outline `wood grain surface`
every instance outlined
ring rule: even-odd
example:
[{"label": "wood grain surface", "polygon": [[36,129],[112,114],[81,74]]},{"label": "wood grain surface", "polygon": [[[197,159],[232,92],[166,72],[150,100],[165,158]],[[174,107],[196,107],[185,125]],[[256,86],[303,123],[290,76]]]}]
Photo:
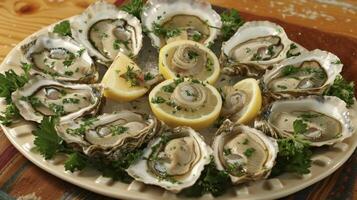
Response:
[{"label": "wood grain surface", "polygon": [[[347,79],[357,81],[357,0],[246,0],[210,0],[215,5],[238,9],[246,20],[265,19],[276,22],[283,26],[291,39],[310,49],[320,48],[334,53],[340,57],[345,66],[343,72]],[[0,132],[0,199],[10,198],[6,195],[16,197],[33,193],[45,200],[60,199],[108,199],[84,190],[60,180],[38,168],[24,158],[10,143],[2,132]],[[72,16],[81,12],[95,0],[0,0],[0,62],[16,44],[32,33],[59,20]],[[331,176],[316,184],[285,199],[344,199],[347,194],[349,199],[357,199],[356,168],[356,152],[345,165]]]}]

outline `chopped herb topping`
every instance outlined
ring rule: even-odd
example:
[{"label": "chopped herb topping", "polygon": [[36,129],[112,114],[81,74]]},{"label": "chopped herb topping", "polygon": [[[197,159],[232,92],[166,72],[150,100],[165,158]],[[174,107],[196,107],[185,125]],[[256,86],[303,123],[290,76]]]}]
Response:
[{"label": "chopped herb topping", "polygon": [[125,48],[128,49],[129,49],[128,44],[129,46],[129,42],[127,41],[125,41],[117,39],[113,42],[113,48],[116,50],[120,49],[120,46],[121,44],[124,45]]},{"label": "chopped herb topping", "polygon": [[250,157],[251,157],[256,150],[257,149],[250,147],[252,148],[247,148],[244,153],[245,156]]},{"label": "chopped herb topping", "polygon": [[66,111],[65,113],[63,105],[59,105],[54,103],[50,103],[52,104],[49,104],[49,108],[54,112],[55,116],[62,116],[66,114]]},{"label": "chopped herb topping", "polygon": [[155,76],[149,72],[148,72],[144,74],[144,80],[147,81],[151,80],[155,78]]},{"label": "chopped herb topping", "polygon": [[112,125],[114,126],[110,126],[110,130],[113,136],[122,134],[126,132],[126,131],[130,128],[119,125]]},{"label": "chopped herb topping", "polygon": [[157,104],[161,104],[166,102],[166,101],[163,97],[159,96],[155,97],[154,96],[151,100],[152,103]]},{"label": "chopped herb topping", "polygon": [[159,24],[158,24],[154,22],[153,25],[153,32],[155,35],[167,38],[175,37],[181,34],[181,30],[177,28],[165,28]]},{"label": "chopped herb topping", "polygon": [[79,104],[80,100],[81,99],[71,98],[66,98],[62,100],[63,104]]},{"label": "chopped herb topping", "polygon": [[165,92],[172,93],[174,90],[175,88],[176,87],[171,84],[168,85],[166,85],[162,87],[162,90]]},{"label": "chopped herb topping", "polygon": [[73,135],[83,135],[88,128],[92,125],[93,125],[93,122],[97,121],[100,119],[93,117],[95,118],[91,118],[83,119],[83,121],[84,122],[80,123],[80,127],[76,129],[70,129],[70,128],[66,130],[67,133]]},{"label": "chopped herb topping", "polygon": [[224,149],[223,150],[223,154],[226,156],[233,154],[231,153],[231,149],[227,148],[226,148]]},{"label": "chopped herb topping", "polygon": [[127,67],[127,71],[123,74],[122,75],[123,78],[127,80],[126,81],[130,83],[131,87],[139,86],[140,85],[139,82],[139,72],[136,70],[133,69],[135,68],[128,65]]},{"label": "chopped herb topping", "polygon": [[242,144],[246,145],[250,142],[249,141],[246,137]]},{"label": "chopped herb topping", "polygon": [[197,42],[201,41],[202,37],[203,37],[201,33],[197,31],[193,34],[192,39]]}]

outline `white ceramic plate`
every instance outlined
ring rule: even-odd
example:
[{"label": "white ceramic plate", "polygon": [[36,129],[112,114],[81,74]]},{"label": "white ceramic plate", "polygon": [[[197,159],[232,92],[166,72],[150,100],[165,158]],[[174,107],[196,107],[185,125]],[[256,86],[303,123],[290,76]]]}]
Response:
[{"label": "white ceramic plate", "polygon": [[[30,131],[35,129],[34,124],[23,122],[11,127],[2,127],[6,135],[11,142],[25,157],[44,170],[62,179],[78,186],[103,195],[116,198],[141,200],[146,199],[162,200],[167,199],[183,199],[174,194],[157,187],[146,185],[136,181],[129,184],[119,182],[115,182],[108,178],[102,177],[99,172],[90,169],[86,169],[80,172],[72,173],[65,171],[63,166],[65,159],[65,155],[59,155],[51,160],[44,160],[43,157],[33,150],[33,143],[34,137]],[[253,182],[235,187],[224,195],[216,198],[209,194],[205,195],[199,199],[218,199],[222,200],[237,199],[255,200],[268,199],[275,199],[289,195],[305,188],[317,182],[331,174],[341,166],[351,155],[354,151],[357,145],[357,134],[353,134],[353,136],[340,143],[314,151],[311,173],[303,176],[297,176],[293,174],[284,174],[278,177],[271,179]],[[9,69],[20,70],[20,63],[22,59],[19,48],[23,44],[28,42],[32,37],[48,31],[51,27],[51,25],[27,38],[16,46],[7,56],[4,61],[0,66],[0,73]],[[146,40],[144,43],[145,50],[141,52],[148,55],[144,55],[138,56],[146,59],[138,61],[139,65],[145,63],[146,67],[150,67],[157,66],[156,62],[157,56],[156,50],[150,48],[150,41]],[[120,109],[122,106],[108,100],[103,111],[111,111]],[[353,118],[353,124],[357,126],[357,106],[350,110]],[[6,106],[1,106],[2,111]]]}]

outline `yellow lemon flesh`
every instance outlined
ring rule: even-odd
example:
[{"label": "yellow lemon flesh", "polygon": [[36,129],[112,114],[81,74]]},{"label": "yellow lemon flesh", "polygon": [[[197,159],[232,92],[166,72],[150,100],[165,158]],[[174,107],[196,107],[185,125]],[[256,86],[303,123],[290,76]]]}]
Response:
[{"label": "yellow lemon flesh", "polygon": [[189,126],[195,129],[200,129],[205,128],[213,124],[218,117],[222,106],[222,100],[220,94],[213,86],[194,80],[185,79],[181,78],[182,79],[173,79],[167,80],[157,85],[149,94],[149,100],[151,108],[156,117],[170,126],[176,127],[177,126]]},{"label": "yellow lemon flesh", "polygon": [[102,80],[102,83],[104,87],[104,96],[110,99],[117,101],[123,101],[125,102],[134,100],[144,95],[148,90],[148,88],[141,86],[133,86],[132,82],[131,82],[123,77],[129,70],[134,71],[141,71],[141,69],[136,65],[134,61],[127,56],[121,53],[119,53],[105,74]]},{"label": "yellow lemon flesh", "polygon": [[232,87],[235,89],[244,92],[249,98],[248,102],[245,104],[246,108],[237,121],[239,123],[246,124],[253,120],[258,114],[262,106],[262,98],[261,91],[259,87],[258,81],[252,78],[247,78],[237,83]]},{"label": "yellow lemon flesh", "polygon": [[188,40],[178,40],[169,43],[162,48],[161,49],[159,55],[159,72],[163,75],[165,79],[172,79],[182,77],[187,77],[214,84],[218,78],[220,73],[220,68],[218,59],[214,53],[208,48],[201,44],[200,43]]}]

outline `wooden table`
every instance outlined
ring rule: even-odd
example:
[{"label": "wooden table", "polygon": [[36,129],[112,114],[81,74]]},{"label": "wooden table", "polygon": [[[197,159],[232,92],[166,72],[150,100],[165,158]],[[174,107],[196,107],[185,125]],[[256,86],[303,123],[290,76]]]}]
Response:
[{"label": "wooden table", "polygon": [[[212,4],[238,9],[246,20],[265,19],[277,22],[285,28],[291,38],[309,49],[320,48],[333,52],[339,56],[345,65],[343,74],[350,80],[357,80],[357,24],[357,0],[351,0],[251,0],[211,0]],[[33,193],[44,200],[65,199],[108,199],[79,188],[63,181],[43,171],[24,158],[10,143],[2,132],[0,132],[0,200]],[[0,62],[18,42],[39,29],[64,18],[80,13],[94,0],[0,0]],[[357,199],[356,167],[357,163],[356,151],[351,159],[341,168],[332,175],[320,182],[300,192],[285,199]]]}]

